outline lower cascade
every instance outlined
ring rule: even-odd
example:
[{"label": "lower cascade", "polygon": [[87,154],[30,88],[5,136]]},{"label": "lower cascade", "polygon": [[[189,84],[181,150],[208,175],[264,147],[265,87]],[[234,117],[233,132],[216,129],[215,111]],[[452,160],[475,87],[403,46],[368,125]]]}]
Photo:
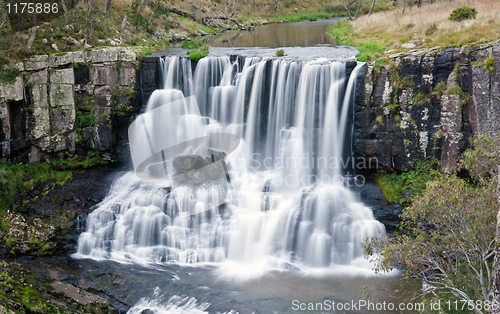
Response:
[{"label": "lower cascade", "polygon": [[[351,139],[355,85],[362,63],[351,69],[344,63],[323,59],[308,61],[293,61],[277,58],[222,56],[209,56],[200,60],[192,72],[191,62],[187,57],[168,56],[160,58],[161,88],[152,94],[145,113],[160,108],[174,117],[165,117],[165,122],[175,119],[178,129],[149,125],[148,119],[142,119],[157,141],[181,141],[212,134],[234,134],[241,140],[235,150],[220,152],[229,182],[223,186],[206,179],[221,172],[220,164],[211,163],[207,156],[193,152],[171,162],[167,169],[183,169],[181,181],[174,185],[171,179],[160,176],[154,180],[140,179],[134,171],[126,173],[115,181],[109,194],[87,218],[86,229],[79,237],[76,257],[152,263],[235,263],[292,269],[305,267],[326,268],[342,265],[364,268],[371,267],[363,257],[361,245],[364,238],[386,234],[384,225],[374,219],[372,210],[361,203],[356,195],[348,187],[347,175],[352,174]],[[172,109],[174,101],[186,107],[195,98],[201,115],[198,119],[189,111]],[[193,163],[204,164],[206,172],[191,167]],[[161,172],[163,168],[149,167],[150,172]]]}]

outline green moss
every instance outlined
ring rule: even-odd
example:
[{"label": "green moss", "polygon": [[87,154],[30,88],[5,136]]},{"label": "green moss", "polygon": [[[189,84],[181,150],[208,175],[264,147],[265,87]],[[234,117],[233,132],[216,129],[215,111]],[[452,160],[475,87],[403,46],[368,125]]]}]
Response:
[{"label": "green moss", "polygon": [[489,57],[489,58],[485,60],[484,65],[486,72],[490,75],[492,74],[495,67],[495,61],[493,57]]},{"label": "green moss", "polygon": [[390,202],[400,203],[411,202],[411,199],[405,199],[401,192],[408,191],[411,195],[413,197],[420,194],[425,190],[427,182],[431,181],[442,175],[440,168],[440,164],[438,160],[429,158],[422,161],[415,161],[410,171],[400,174],[395,173],[389,174],[375,174],[375,181],[386,199]]},{"label": "green moss", "polygon": [[12,66],[14,67],[5,66],[1,65],[3,66],[0,66],[0,81],[4,83],[13,83],[19,75],[20,72],[18,67]]},{"label": "green moss", "polygon": [[209,52],[209,47],[207,46],[203,46],[199,49],[196,49],[187,51],[187,54],[191,60],[198,62],[202,57],[203,58],[207,56]]},{"label": "green moss", "polygon": [[43,183],[52,180],[58,185],[63,185],[72,179],[73,172],[88,168],[95,165],[106,163],[101,158],[98,152],[89,152],[86,159],[79,161],[77,155],[64,161],[58,160],[48,163],[32,164],[12,164],[0,159],[0,212],[12,206],[18,192],[22,190],[28,191],[32,190],[37,183]]},{"label": "green moss", "polygon": [[434,95],[443,96],[441,95],[445,94],[447,87],[447,83],[443,81],[442,81],[434,88],[433,93]]},{"label": "green moss", "polygon": [[418,93],[418,94],[414,96],[414,102],[413,100],[414,105],[419,106],[426,102],[430,100],[426,95],[422,93]]},{"label": "green moss", "polygon": [[4,305],[9,313],[63,313],[82,312],[83,308],[78,304],[74,304],[75,306],[73,310],[69,310],[58,306],[54,301],[54,296],[46,293],[51,290],[50,285],[51,281],[44,282],[22,267],[15,263],[0,262],[0,266],[3,270],[0,276],[0,285],[9,288],[8,293],[4,289],[0,289],[0,299],[8,300]]},{"label": "green moss", "polygon": [[142,55],[150,55],[154,52],[150,49],[148,48],[144,49],[139,53]]},{"label": "green moss", "polygon": [[285,54],[284,49],[280,49],[276,51],[276,57],[283,57]]},{"label": "green moss", "polygon": [[462,90],[460,86],[456,83],[448,87],[447,88],[444,93],[444,95],[460,95],[462,94]]}]

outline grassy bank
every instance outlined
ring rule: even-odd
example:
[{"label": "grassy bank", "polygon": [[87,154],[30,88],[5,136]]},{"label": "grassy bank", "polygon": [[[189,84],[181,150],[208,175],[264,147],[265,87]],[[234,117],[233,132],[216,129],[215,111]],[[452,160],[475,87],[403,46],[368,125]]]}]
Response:
[{"label": "grassy bank", "polygon": [[[232,22],[221,20],[214,20],[209,26],[172,12],[171,8],[175,8],[199,18],[203,16],[220,16],[231,17],[243,25],[258,25],[266,22],[275,23],[309,20],[346,16],[346,12],[340,0],[280,0],[277,9],[274,1],[260,0],[251,1],[203,0],[192,2],[173,0],[166,3],[142,0],[115,1],[95,0],[89,8],[90,2],[76,1],[73,8],[60,7],[62,13],[54,18],[37,22],[36,31],[33,31],[33,21],[27,18],[22,27],[13,27],[8,18],[4,24],[0,26],[0,63],[5,64],[18,62],[31,55],[65,53],[63,52],[110,46],[143,46],[158,50],[166,48],[172,40],[182,41],[188,38],[195,38],[203,34],[215,34],[239,27]],[[374,8],[374,12],[388,10],[393,8],[390,0],[378,0]],[[0,16],[5,17],[4,0],[0,0]],[[365,1],[363,8],[364,14],[369,11],[370,2]]]},{"label": "grassy bank", "polygon": [[[332,3],[328,2],[324,3],[319,2],[320,6],[314,9],[318,11],[306,12],[293,12],[277,14],[275,13],[267,13],[263,15],[268,21],[272,23],[290,22],[305,21],[303,20],[315,21],[319,19],[325,19],[339,17],[347,17],[348,15],[343,5],[335,1]],[[391,1],[382,0],[384,1],[377,1],[374,6],[372,12],[379,12],[393,10],[394,8]],[[362,12],[366,13],[369,12],[371,3],[364,1],[362,8]]]},{"label": "grassy bank", "polygon": [[458,22],[449,20],[451,12],[455,9],[453,2],[443,1],[411,8],[404,11],[401,9],[376,13],[369,16],[363,16],[352,22],[344,22],[334,25],[329,31],[330,36],[334,37],[338,44],[356,46],[360,52],[357,58],[361,61],[368,61],[380,57],[384,52],[393,53],[418,48],[444,47],[451,46],[460,47],[466,45],[487,43],[499,39],[498,31],[500,27],[500,2],[493,0],[476,0],[470,5],[478,11],[476,18]]},{"label": "grassy bank", "polygon": [[79,161],[76,156],[67,160],[61,161],[57,160],[49,163],[31,164],[11,164],[4,161],[0,161],[0,216],[7,209],[13,205],[16,195],[21,191],[29,191],[33,189],[35,185],[45,183],[50,181],[54,185],[63,185],[71,180],[73,173],[96,165],[105,163],[97,153],[89,153],[86,159]]}]

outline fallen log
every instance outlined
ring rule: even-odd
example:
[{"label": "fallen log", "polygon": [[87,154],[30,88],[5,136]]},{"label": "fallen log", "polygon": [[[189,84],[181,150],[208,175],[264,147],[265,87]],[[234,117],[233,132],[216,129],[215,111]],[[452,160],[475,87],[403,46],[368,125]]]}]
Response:
[{"label": "fallen log", "polygon": [[[221,16],[206,16],[202,18],[202,23],[207,26],[208,26],[210,20],[216,20],[214,19],[222,20],[226,20],[231,22],[235,24],[242,30],[250,30],[254,29],[254,26],[246,26],[241,24],[231,17]],[[192,20],[197,22],[197,20],[194,15],[191,14],[178,9],[174,7],[170,8],[169,7],[169,11],[173,13]]]},{"label": "fallen log", "polygon": [[186,12],[180,10],[174,7],[170,8],[169,7],[169,11],[176,14],[181,16],[184,17],[188,18],[194,21],[196,21],[195,17],[193,15]]},{"label": "fallen log", "polygon": [[246,26],[241,24],[232,18],[224,16],[208,16],[204,18],[203,19],[205,26],[208,22],[208,21],[213,19],[226,20],[231,22],[235,24],[242,30],[250,30],[254,29],[254,26]]}]

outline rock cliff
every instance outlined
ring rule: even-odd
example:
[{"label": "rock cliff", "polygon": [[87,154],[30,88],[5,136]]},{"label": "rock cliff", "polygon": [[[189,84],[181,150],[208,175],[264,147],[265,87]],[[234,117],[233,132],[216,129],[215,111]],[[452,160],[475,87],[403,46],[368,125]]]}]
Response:
[{"label": "rock cliff", "polygon": [[379,169],[405,171],[409,169],[413,161],[431,156],[441,160],[444,169],[451,173],[455,172],[459,155],[469,146],[469,138],[482,135],[492,135],[500,132],[500,67],[494,65],[500,63],[500,41],[493,44],[477,47],[449,48],[442,50],[417,50],[403,54],[393,55],[386,59],[367,64],[358,82],[355,110],[354,152],[357,157],[376,157],[379,162]]},{"label": "rock cliff", "polygon": [[56,158],[61,159],[77,154],[84,157],[91,150],[99,151],[104,159],[114,159],[127,149],[127,128],[133,113],[138,112],[141,106],[138,75],[139,62],[135,52],[121,48],[111,48],[84,52],[72,52],[62,55],[44,55],[32,57],[19,64],[20,74],[13,83],[0,83],[0,157],[15,162],[39,162]]},{"label": "rock cliff", "polygon": [[[358,80],[356,104],[354,110],[354,125],[353,146],[355,157],[378,158],[378,170],[405,171],[409,169],[413,161],[431,156],[441,160],[445,169],[451,173],[456,171],[457,158],[469,145],[469,137],[495,134],[500,131],[500,68],[494,65],[500,63],[500,41],[494,44],[475,47],[417,50],[402,54],[398,54],[366,64]],[[0,84],[0,157],[15,162],[37,162],[74,155],[85,156],[89,150],[98,150],[105,159],[128,158],[127,127],[154,89],[158,88],[158,56],[138,57],[134,51],[121,48],[109,48],[93,51],[68,53],[63,55],[35,56],[19,65],[21,72],[14,82]],[[349,70],[354,66],[348,63]]]}]

